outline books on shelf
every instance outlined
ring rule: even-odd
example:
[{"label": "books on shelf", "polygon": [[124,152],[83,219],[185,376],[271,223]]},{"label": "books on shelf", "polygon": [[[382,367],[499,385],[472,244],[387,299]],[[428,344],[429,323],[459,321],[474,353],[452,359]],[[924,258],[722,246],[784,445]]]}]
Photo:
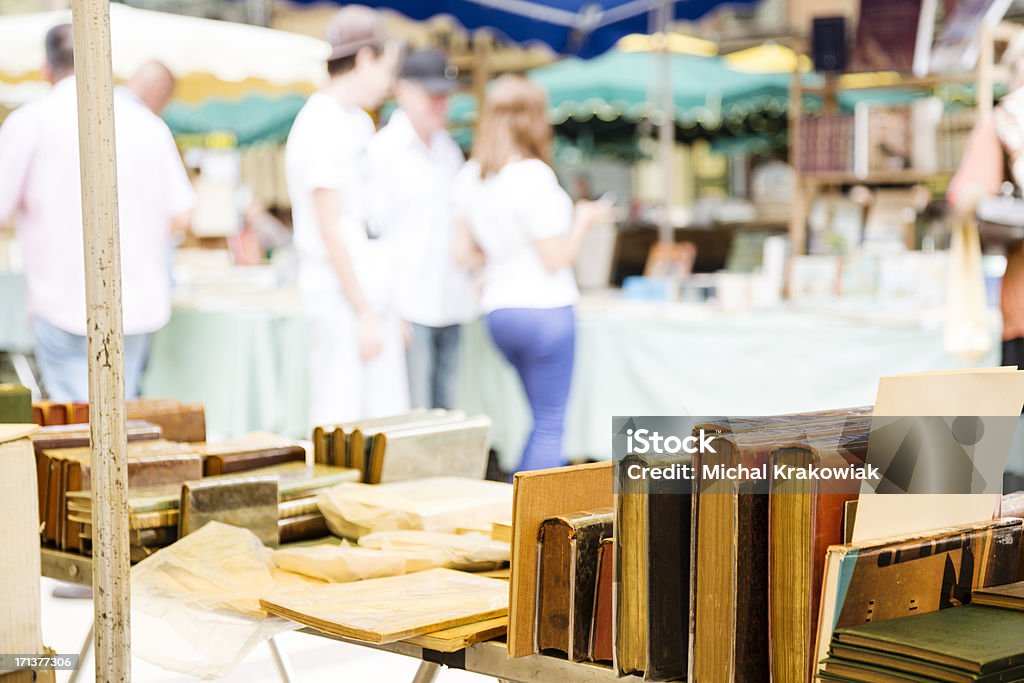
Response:
[{"label": "books on shelf", "polygon": [[891,71],[922,76],[928,72],[928,60],[935,23],[937,0],[861,0],[859,16],[850,66],[850,71],[861,72]]}]

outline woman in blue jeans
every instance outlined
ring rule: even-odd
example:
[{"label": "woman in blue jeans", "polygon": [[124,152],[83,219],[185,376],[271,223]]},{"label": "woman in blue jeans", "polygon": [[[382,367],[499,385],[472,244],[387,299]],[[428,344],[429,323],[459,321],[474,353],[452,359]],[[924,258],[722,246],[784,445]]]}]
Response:
[{"label": "woman in blue jeans", "polygon": [[456,256],[461,266],[483,269],[482,306],[493,342],[519,373],[533,414],[533,427],[517,470],[541,469],[564,464],[563,441],[565,410],[571,384],[575,344],[575,304],[579,296],[571,267],[589,227],[610,218],[611,205],[603,202],[579,202],[575,207],[548,164],[552,139],[545,93],[535,84],[521,76],[503,76],[495,82],[485,98],[471,158],[455,180],[454,201],[457,220]]}]

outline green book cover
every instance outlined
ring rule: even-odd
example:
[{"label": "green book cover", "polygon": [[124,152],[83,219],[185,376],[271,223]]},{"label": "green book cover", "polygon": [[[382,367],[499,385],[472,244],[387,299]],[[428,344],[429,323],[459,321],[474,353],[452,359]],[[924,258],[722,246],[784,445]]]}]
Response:
[{"label": "green book cover", "polygon": [[0,384],[0,424],[27,423],[32,423],[32,402],[30,389],[18,384]]},{"label": "green book cover", "polygon": [[834,642],[903,655],[973,673],[990,673],[1024,664],[1024,613],[1008,610],[968,605],[950,608],[931,613],[837,629]]},{"label": "green book cover", "polygon": [[952,683],[1007,683],[1024,680],[1024,665],[1011,668],[985,675],[970,673],[918,659],[885,652],[879,652],[865,648],[843,645],[835,643],[830,650],[830,657],[825,661],[840,664],[839,674],[845,664],[869,667],[895,673],[898,672],[923,677],[927,680],[937,680]]}]

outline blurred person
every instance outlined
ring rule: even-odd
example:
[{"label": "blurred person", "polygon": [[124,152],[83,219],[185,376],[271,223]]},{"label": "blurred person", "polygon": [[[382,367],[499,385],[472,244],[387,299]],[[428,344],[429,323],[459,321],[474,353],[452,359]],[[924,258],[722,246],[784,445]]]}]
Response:
[{"label": "blurred person", "polygon": [[[947,189],[947,198],[952,207],[963,216],[974,217],[979,203],[999,194],[1005,183],[1012,183],[1015,196],[1019,196],[1024,185],[1024,39],[1015,39],[1007,49],[1002,60],[1011,67],[1010,92],[996,105],[991,116],[984,117],[977,123],[966,144],[960,164]],[[1003,320],[1001,364],[1024,368],[1024,242],[1007,245],[1007,263],[1001,286],[1000,307]]]},{"label": "blurred person", "polygon": [[465,161],[460,149],[446,130],[449,94],[459,87],[455,70],[447,64],[444,54],[434,50],[413,51],[406,59],[394,93],[399,107],[371,144],[369,153],[374,221],[395,255],[395,305],[398,314],[409,324],[407,358],[411,403],[414,408],[453,408],[461,325],[473,319],[476,311],[475,299],[468,273],[454,262],[451,198],[453,180]]},{"label": "blurred person", "polygon": [[160,116],[172,97],[175,89],[176,81],[170,70],[162,63],[155,60],[150,60],[141,65],[133,75],[124,85],[125,90],[134,97],[156,115]]},{"label": "blurred person", "polygon": [[518,470],[530,470],[564,465],[563,440],[565,413],[572,378],[575,344],[575,304],[579,296],[571,267],[589,228],[611,218],[611,203],[582,201],[574,206],[549,164],[553,133],[547,115],[547,98],[539,86],[522,76],[503,76],[496,80],[484,100],[471,159],[455,179],[457,259],[466,267],[483,267],[482,305],[489,333],[499,350],[518,372],[531,407],[533,424]]},{"label": "blurred person", "polygon": [[347,6],[332,16],[326,32],[331,51],[327,64],[330,81],[308,99],[292,126],[286,145],[285,170],[293,214],[294,238],[298,260],[298,284],[310,334],[311,418],[315,425],[404,412],[408,407],[408,387],[399,317],[390,309],[391,278],[381,241],[368,231],[366,155],[376,128],[366,110],[378,109],[393,85],[398,59],[398,46],[388,39],[381,14],[362,6]]},{"label": "blurred person", "polygon": [[[46,34],[44,75],[54,86],[47,95],[12,112],[0,129],[0,224],[16,213],[17,236],[23,247],[27,288],[27,306],[36,340],[36,361],[49,399],[62,402],[88,400],[85,282],[76,89],[71,25],[59,25]],[[166,275],[166,256],[171,233],[186,226],[195,197],[169,129],[156,115],[123,95],[115,94],[114,101],[122,278],[125,388],[128,399],[138,397],[151,334],[166,324],[171,314],[170,284]]]}]

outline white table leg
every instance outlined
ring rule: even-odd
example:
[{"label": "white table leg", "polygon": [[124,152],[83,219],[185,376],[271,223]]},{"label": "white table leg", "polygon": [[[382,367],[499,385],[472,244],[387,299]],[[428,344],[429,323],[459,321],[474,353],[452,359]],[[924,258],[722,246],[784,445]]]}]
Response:
[{"label": "white table leg", "polygon": [[439,664],[423,661],[425,662],[421,662],[413,679],[412,683],[433,683],[436,679],[441,668]]},{"label": "white table leg", "polygon": [[293,671],[288,657],[279,647],[275,639],[271,636],[267,641],[280,678],[283,683],[292,683],[295,679]]}]

